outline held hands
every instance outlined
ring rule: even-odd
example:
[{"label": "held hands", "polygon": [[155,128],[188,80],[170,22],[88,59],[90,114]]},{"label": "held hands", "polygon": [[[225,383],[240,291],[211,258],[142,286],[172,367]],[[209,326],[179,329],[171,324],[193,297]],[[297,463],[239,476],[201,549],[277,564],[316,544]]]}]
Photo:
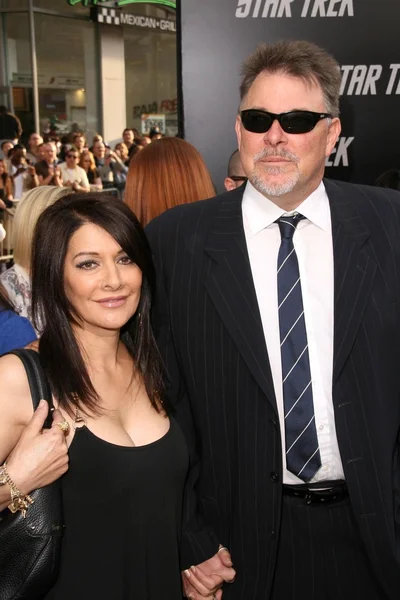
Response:
[{"label": "held hands", "polygon": [[182,576],[184,592],[184,595],[191,600],[200,600],[204,598],[219,600],[223,597],[221,588],[224,582],[231,583],[234,581],[235,575],[229,551],[220,545],[218,552],[210,559],[202,563],[183,572]]},{"label": "held hands", "polygon": [[56,409],[53,414],[53,423],[51,429],[42,429],[48,413],[48,403],[42,400],[22,434],[17,444],[7,460],[7,469],[10,476],[18,487],[24,496],[34,490],[45,486],[56,480],[68,470],[68,450],[64,433],[57,424],[64,420],[60,411]]}]

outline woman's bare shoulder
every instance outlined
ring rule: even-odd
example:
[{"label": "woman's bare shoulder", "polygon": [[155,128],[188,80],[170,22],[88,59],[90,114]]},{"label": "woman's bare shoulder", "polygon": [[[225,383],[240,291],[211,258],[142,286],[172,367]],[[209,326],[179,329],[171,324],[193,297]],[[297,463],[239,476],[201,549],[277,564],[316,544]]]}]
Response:
[{"label": "woman's bare shoulder", "polygon": [[10,383],[10,378],[12,379],[16,378],[17,379],[21,377],[21,374],[25,373],[25,369],[21,360],[16,355],[12,354],[6,354],[0,358],[0,365],[1,387],[4,387],[5,382]]},{"label": "woman's bare shoulder", "polygon": [[24,424],[28,423],[32,415],[33,410],[29,384],[24,367],[20,359],[16,355],[9,354],[0,358],[0,419],[17,424]]},{"label": "woman's bare shoulder", "polygon": [[[23,389],[28,385],[29,390],[29,385],[24,366],[20,358],[14,354],[7,354],[0,357],[0,380],[1,390],[8,391],[8,389],[12,390]],[[25,349],[34,350],[38,353],[39,347],[38,339],[36,340],[26,346]]]}]

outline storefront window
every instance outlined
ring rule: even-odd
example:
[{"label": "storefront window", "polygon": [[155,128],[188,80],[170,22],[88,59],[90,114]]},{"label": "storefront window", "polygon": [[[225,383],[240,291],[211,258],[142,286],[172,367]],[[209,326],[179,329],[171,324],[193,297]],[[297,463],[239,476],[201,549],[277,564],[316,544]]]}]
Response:
[{"label": "storefront window", "polygon": [[[0,0],[0,8],[11,12],[0,13],[0,44],[3,51],[0,57],[0,101],[14,110],[21,120],[24,130],[23,141],[35,129],[34,118],[38,108],[40,132],[64,135],[75,129],[83,130],[89,139],[94,132],[101,131],[112,141],[121,135],[121,126],[135,127],[144,133],[155,123],[166,135],[177,135],[177,81],[175,12],[172,8],[148,3],[128,4],[110,10],[114,3],[77,2],[65,0],[33,0],[32,4],[25,0]],[[33,106],[32,53],[28,9],[32,5],[36,54],[38,107]],[[118,92],[115,98],[114,82]],[[101,104],[104,110],[100,116]]]},{"label": "storefront window", "polygon": [[94,26],[89,22],[35,13],[36,42],[39,88],[39,107],[41,132],[51,131],[61,136],[74,129],[81,130],[90,135],[99,129],[98,84],[98,62]]},{"label": "storefront window", "polygon": [[28,14],[22,13],[7,13],[3,15],[5,27],[6,37],[6,52],[5,57],[7,75],[9,84],[7,88],[11,88],[12,102],[14,111],[21,121],[24,132],[31,131],[34,129],[33,114],[32,73],[30,45],[29,24]]},{"label": "storefront window", "polygon": [[126,99],[127,115],[127,125],[145,133],[154,125],[158,125],[161,131],[172,136],[178,133],[177,112],[177,74],[176,51],[176,33],[175,12],[158,8],[151,5],[137,5],[121,9],[123,28],[125,46]]}]

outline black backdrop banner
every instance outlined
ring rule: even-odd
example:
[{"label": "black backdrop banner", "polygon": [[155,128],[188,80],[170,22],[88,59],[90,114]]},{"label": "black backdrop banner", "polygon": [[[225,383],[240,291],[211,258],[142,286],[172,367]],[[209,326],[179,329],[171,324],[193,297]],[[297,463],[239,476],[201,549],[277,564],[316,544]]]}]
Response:
[{"label": "black backdrop banner", "polygon": [[181,0],[178,10],[181,40],[182,118],[185,138],[201,151],[212,174],[214,182],[221,192],[229,156],[237,147],[234,125],[239,103],[240,67],[245,58],[262,42],[273,42],[283,39],[305,39],[320,45],[334,55],[342,69],[341,106],[342,133],[337,145],[327,162],[326,176],[361,183],[373,184],[378,175],[390,168],[400,168],[400,45],[399,40],[400,0]]}]

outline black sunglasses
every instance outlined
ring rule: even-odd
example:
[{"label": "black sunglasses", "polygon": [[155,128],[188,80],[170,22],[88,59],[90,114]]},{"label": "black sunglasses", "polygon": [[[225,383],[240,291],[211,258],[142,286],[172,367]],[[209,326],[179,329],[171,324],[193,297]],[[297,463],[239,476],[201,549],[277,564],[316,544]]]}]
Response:
[{"label": "black sunglasses", "polygon": [[266,133],[270,128],[274,120],[278,121],[281,127],[286,133],[299,134],[310,132],[321,119],[332,118],[332,114],[315,112],[300,110],[295,110],[283,113],[277,114],[266,111],[254,109],[240,111],[241,120],[244,128],[249,131],[255,133]]},{"label": "black sunglasses", "polygon": [[244,182],[248,180],[249,179],[245,176],[239,176],[231,175],[230,178],[231,179],[236,182]]},{"label": "black sunglasses", "polygon": [[67,153],[67,157],[72,158],[78,159],[79,157],[78,155],[68,154]]}]

